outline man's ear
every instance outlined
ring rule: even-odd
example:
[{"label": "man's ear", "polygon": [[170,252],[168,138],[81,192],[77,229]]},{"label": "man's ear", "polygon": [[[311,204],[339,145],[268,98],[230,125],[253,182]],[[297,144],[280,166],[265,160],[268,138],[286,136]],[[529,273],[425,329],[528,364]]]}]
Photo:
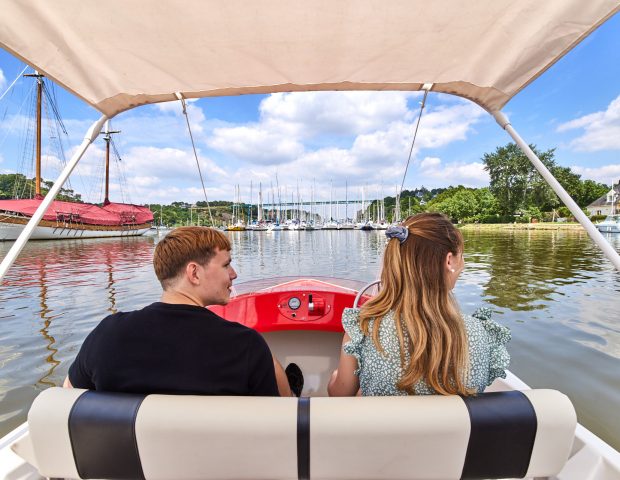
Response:
[{"label": "man's ear", "polygon": [[198,265],[196,262],[189,262],[185,268],[185,275],[188,281],[193,285],[198,285],[200,280]]}]

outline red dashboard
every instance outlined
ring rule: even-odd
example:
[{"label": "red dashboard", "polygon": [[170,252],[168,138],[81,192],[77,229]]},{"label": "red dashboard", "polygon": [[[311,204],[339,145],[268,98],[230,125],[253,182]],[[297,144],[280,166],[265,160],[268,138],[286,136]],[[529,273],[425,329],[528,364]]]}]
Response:
[{"label": "red dashboard", "polygon": [[311,289],[258,292],[248,293],[232,298],[226,306],[209,306],[210,310],[228,320],[241,323],[260,332],[265,332],[285,330],[317,330],[342,332],[341,317],[344,308],[352,307],[356,294],[352,292],[315,290]]}]

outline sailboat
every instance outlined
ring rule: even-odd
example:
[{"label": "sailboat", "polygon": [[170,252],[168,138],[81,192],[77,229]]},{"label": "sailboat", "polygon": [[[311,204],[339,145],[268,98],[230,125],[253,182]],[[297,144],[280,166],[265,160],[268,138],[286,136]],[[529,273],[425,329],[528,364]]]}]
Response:
[{"label": "sailboat", "polygon": [[242,218],[242,208],[240,200],[240,187],[238,184],[235,188],[235,199],[232,208],[232,214],[231,221],[225,228],[226,231],[246,231],[246,225]]},{"label": "sailboat", "polygon": [[333,180],[330,184],[330,195],[329,212],[328,216],[329,218],[323,225],[324,230],[340,230],[340,224],[334,220],[332,211],[333,207]]},{"label": "sailboat", "polygon": [[[131,204],[111,202],[109,196],[110,148],[113,131],[109,131],[109,122],[106,122],[106,130],[103,137],[106,143],[105,197],[102,205],[54,200],[46,211],[42,219],[34,229],[31,239],[44,239],[93,238],[142,235],[149,230],[153,221],[153,215],[148,207]],[[45,86],[43,74],[36,73],[24,75],[36,79],[36,98],[35,181],[34,198],[0,200],[0,241],[15,241],[43,200],[41,188],[42,179],[41,166],[41,113]]]}]

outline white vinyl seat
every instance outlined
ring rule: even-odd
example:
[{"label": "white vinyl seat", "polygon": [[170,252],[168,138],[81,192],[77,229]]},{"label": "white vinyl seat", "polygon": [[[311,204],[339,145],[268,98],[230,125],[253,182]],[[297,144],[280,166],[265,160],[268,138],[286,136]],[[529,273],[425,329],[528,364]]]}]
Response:
[{"label": "white vinyl seat", "polygon": [[14,450],[35,466],[44,477],[60,478],[231,479],[433,479],[547,477],[555,475],[562,469],[569,455],[576,425],[576,414],[567,396],[552,390],[533,390],[484,394],[465,400],[457,396],[315,398],[226,397],[111,394],[74,389],[50,388],[39,395],[28,414],[29,434]]}]

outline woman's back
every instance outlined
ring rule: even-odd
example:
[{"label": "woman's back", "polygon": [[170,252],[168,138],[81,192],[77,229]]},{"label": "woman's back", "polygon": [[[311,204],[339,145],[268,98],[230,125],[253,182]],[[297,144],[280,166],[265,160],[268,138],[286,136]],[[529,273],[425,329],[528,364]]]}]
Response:
[{"label": "woman's back", "polygon": [[471,317],[463,317],[452,292],[465,265],[463,253],[464,247],[462,234],[448,218],[438,213],[422,213],[406,219],[399,225],[389,227],[385,232],[388,239],[383,257],[379,291],[358,310],[344,310],[343,325],[345,332],[339,366],[333,375],[327,388],[330,395],[353,395],[361,388],[363,395],[395,395],[414,394],[471,395],[482,390],[499,376],[503,376],[510,359],[504,345],[511,338],[508,329],[492,322],[489,310],[478,311]]},{"label": "woman's back", "polygon": [[[344,352],[355,357],[358,363],[358,369],[355,373],[359,376],[361,392],[363,396],[407,395],[406,391],[398,389],[397,384],[403,374],[399,344],[394,316],[391,312],[383,318],[379,331],[379,340],[384,352],[379,352],[372,339],[372,335],[365,336],[360,329],[359,318],[360,309],[345,309],[342,320],[343,326],[351,340],[343,346]],[[480,308],[471,316],[463,316],[468,343],[469,367],[467,371],[466,387],[480,393],[498,377],[505,378],[505,370],[508,366],[510,358],[505,346],[511,337],[509,329],[491,320],[491,311],[487,308]],[[421,379],[414,386],[415,395],[437,394],[437,393]],[[405,351],[405,361],[410,361],[410,353]],[[371,333],[374,328],[374,322],[370,322]]]}]

